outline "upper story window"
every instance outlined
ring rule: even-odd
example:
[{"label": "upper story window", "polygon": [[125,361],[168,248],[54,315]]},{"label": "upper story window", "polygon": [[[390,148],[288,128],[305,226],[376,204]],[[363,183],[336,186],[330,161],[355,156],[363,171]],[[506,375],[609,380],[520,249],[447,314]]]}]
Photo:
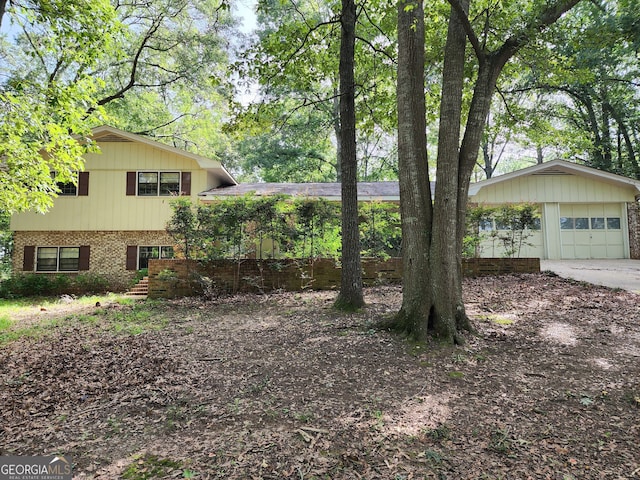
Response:
[{"label": "upper story window", "polygon": [[164,196],[179,195],[181,190],[181,172],[153,172],[145,171],[137,173],[137,192],[138,196]]},{"label": "upper story window", "polygon": [[[56,182],[57,186],[59,190],[58,195],[61,196],[84,196],[88,195],[88,190],[89,172],[77,172],[76,182]],[[55,180],[56,176],[56,172],[51,172],[51,177]]]},{"label": "upper story window", "polygon": [[62,182],[57,182],[57,186],[59,190],[59,195],[62,196],[76,196],[77,194],[77,186],[75,183],[71,182],[64,183]]}]

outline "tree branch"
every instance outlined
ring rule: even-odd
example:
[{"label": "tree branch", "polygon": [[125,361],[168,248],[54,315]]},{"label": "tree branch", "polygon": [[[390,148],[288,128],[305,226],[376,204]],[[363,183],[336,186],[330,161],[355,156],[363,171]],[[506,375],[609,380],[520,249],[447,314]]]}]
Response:
[{"label": "tree branch", "polygon": [[469,20],[468,15],[463,6],[460,2],[460,0],[449,0],[453,12],[457,14],[465,30],[466,35],[474,50],[478,59],[482,58],[484,52],[479,40]]},{"label": "tree branch", "polygon": [[548,7],[544,10],[528,24],[518,32],[505,41],[503,45],[496,51],[496,58],[498,63],[504,65],[517,51],[530,42],[532,32],[540,32],[557,21],[562,15],[578,4],[582,0],[559,0]]},{"label": "tree branch", "polygon": [[393,64],[397,64],[397,60],[392,56],[389,54],[384,50],[379,48],[374,45],[368,40],[356,35],[355,39],[359,40],[368,46],[376,53],[378,53],[384,56],[390,60],[391,60]]},{"label": "tree branch", "polygon": [[[184,113],[165,123],[142,131],[131,132],[138,135],[143,135],[150,136],[151,133],[155,131],[168,126],[176,122],[182,118],[190,116],[192,117],[195,115],[188,113]],[[161,136],[156,137],[160,138]]]},{"label": "tree branch", "polygon": [[[128,83],[118,91],[113,94],[103,98],[97,102],[97,106],[102,106],[116,99],[123,98],[125,93],[136,86],[136,81],[137,71],[141,56],[147,45],[150,40],[157,31],[161,25],[164,18],[162,15],[156,18],[145,35],[134,57]],[[90,114],[94,109],[90,109],[88,113]]]}]

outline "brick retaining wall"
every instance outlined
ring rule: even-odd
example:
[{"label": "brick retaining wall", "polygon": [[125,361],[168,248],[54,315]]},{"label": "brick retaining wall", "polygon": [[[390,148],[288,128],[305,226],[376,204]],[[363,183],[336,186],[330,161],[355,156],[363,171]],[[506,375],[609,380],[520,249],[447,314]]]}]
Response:
[{"label": "brick retaining wall", "polygon": [[[297,291],[306,289],[323,290],[339,288],[341,268],[331,259],[318,259],[314,261],[285,259],[275,260],[267,260],[243,259],[238,261],[230,260],[219,260],[201,264],[197,262],[175,259],[149,260],[149,298],[168,298],[201,294],[206,285],[222,292],[266,292],[281,289],[287,291]],[[536,258],[508,259],[484,258],[475,258],[463,260],[463,271],[466,276],[475,276],[511,273],[540,273],[540,260]],[[402,258],[391,258],[387,260],[375,259],[362,259],[364,286],[388,283],[401,283],[402,275]]]}]

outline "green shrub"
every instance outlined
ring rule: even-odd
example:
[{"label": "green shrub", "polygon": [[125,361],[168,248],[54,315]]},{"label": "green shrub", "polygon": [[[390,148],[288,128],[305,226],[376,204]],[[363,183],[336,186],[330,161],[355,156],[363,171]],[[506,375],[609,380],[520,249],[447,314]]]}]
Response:
[{"label": "green shrub", "polygon": [[65,294],[88,294],[101,293],[106,291],[108,287],[108,283],[106,279],[99,275],[87,273],[75,275],[66,275],[62,274],[54,275],[29,273],[31,274],[21,274],[15,275],[5,280],[0,283],[0,297],[5,298],[13,298],[39,296],[49,296]]},{"label": "green shrub", "polygon": [[[93,294],[102,293],[108,290],[109,285],[107,279],[99,275],[90,273],[85,273],[83,274],[79,274],[74,277],[70,277],[77,293],[82,294]],[[61,294],[66,292],[57,292]]]}]

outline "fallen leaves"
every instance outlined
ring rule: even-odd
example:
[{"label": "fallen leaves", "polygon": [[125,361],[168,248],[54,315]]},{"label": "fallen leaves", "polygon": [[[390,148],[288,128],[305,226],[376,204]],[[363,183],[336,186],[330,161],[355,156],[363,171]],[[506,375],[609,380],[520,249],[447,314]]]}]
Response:
[{"label": "fallen leaves", "polygon": [[[479,478],[566,479],[634,478],[640,474],[638,455],[640,392],[640,313],[637,295],[584,285],[543,274],[469,279],[465,284],[466,305],[478,331],[463,348],[445,349],[431,343],[416,349],[401,338],[375,328],[375,322],[399,308],[401,297],[398,287],[381,287],[366,291],[367,308],[356,314],[340,314],[332,309],[333,291],[219,298],[212,303],[188,298],[154,306],[153,315],[161,316],[163,327],[133,334],[69,320],[55,327],[47,337],[14,341],[0,349],[0,454],[41,454],[59,450],[75,458],[77,478],[114,479],[127,471],[152,472],[154,462],[166,468],[154,478],[267,479],[295,478],[368,479],[474,479]],[[125,323],[130,310],[104,308]]]}]

